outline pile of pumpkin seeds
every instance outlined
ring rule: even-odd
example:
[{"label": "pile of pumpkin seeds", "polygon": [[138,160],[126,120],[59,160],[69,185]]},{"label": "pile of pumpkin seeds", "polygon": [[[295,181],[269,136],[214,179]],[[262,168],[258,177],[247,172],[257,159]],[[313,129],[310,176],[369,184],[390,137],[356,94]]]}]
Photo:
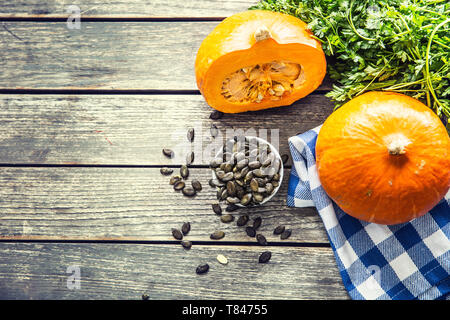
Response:
[{"label": "pile of pumpkin seeds", "polygon": [[[218,156],[211,161],[210,166],[217,178],[209,180],[210,187],[217,188],[217,200],[227,202],[226,212],[233,212],[241,207],[259,205],[268,197],[276,191],[280,180],[280,171],[289,158],[285,155],[278,159],[267,144],[260,143],[252,137],[236,137],[228,140]],[[185,196],[194,197],[197,192],[202,190],[202,185],[197,179],[193,179],[190,187],[186,182],[190,174],[188,166],[194,161],[194,152],[189,152],[186,157],[186,164],[181,166],[179,175],[172,176],[169,182],[176,191],[181,191]],[[268,244],[265,236],[257,232],[262,223],[262,217],[253,218],[253,226],[246,226],[250,220],[249,215],[245,214],[237,219],[236,226],[245,228],[247,236],[256,238],[257,243],[264,247]],[[190,232],[190,222],[185,222],[180,229],[172,228],[172,235],[187,251],[191,248],[192,242],[182,238]],[[235,221],[235,217],[231,213],[222,214],[220,203],[213,203],[212,208],[214,213],[220,217],[221,222],[228,223]],[[274,231],[274,235],[280,235],[280,239],[285,240],[291,235],[291,230],[279,225]],[[267,263],[271,258],[271,251],[263,251],[258,258],[258,263]],[[219,240],[225,237],[225,233],[219,229],[210,234],[211,240]],[[196,268],[196,274],[203,274],[209,272],[209,266],[206,262]],[[189,128],[187,134],[188,142],[194,142],[194,128]],[[170,175],[174,172],[172,168],[164,167],[159,170],[164,175]],[[216,259],[222,264],[226,265],[229,261],[224,255],[219,254]],[[165,148],[162,152],[167,158],[173,158],[174,152],[170,149]],[[211,126],[211,135],[215,138],[217,131],[217,126]],[[222,113],[211,114],[211,119],[220,118]]]},{"label": "pile of pumpkin seeds", "polygon": [[210,185],[217,188],[217,199],[220,201],[225,201],[229,204],[245,206],[253,206],[261,204],[277,190],[280,182],[280,171],[283,170],[282,160],[273,152],[268,144],[259,141],[254,137],[236,136],[232,139],[228,140],[220,152],[210,163],[210,167],[213,171],[215,177],[209,181]]}]

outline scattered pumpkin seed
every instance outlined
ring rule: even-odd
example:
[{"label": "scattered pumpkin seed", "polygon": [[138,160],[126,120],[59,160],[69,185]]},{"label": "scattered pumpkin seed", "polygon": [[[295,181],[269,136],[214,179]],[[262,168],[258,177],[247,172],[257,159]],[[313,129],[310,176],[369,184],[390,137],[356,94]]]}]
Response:
[{"label": "scattered pumpkin seed", "polygon": [[285,230],[285,226],[281,225],[279,226],[278,226],[274,229],[273,234],[276,235],[282,234]]},{"label": "scattered pumpkin seed", "polygon": [[216,204],[212,204],[212,208],[215,214],[216,213],[217,215],[221,215],[222,214],[222,210],[219,204],[215,203]]},{"label": "scattered pumpkin seed", "polygon": [[271,253],[270,251],[266,251],[262,253],[259,257],[259,263],[267,263],[271,258]]},{"label": "scattered pumpkin seed", "polygon": [[191,197],[196,195],[196,191],[193,187],[189,186],[185,186],[182,190],[183,195]]},{"label": "scattered pumpkin seed", "polygon": [[228,264],[228,260],[224,255],[220,254],[218,254],[216,258],[218,261],[220,263],[224,265]]},{"label": "scattered pumpkin seed", "polygon": [[207,264],[203,264],[205,265],[199,265],[196,269],[196,273],[198,274],[202,274],[207,273],[209,269],[209,265]]},{"label": "scattered pumpkin seed", "polygon": [[249,216],[247,215],[243,215],[239,217],[237,221],[237,226],[242,226],[246,225],[249,220]]},{"label": "scattered pumpkin seed", "polygon": [[260,217],[256,217],[253,222],[253,228],[256,230],[260,227],[262,222],[262,218]]},{"label": "scattered pumpkin seed", "polygon": [[223,114],[222,112],[215,110],[210,114],[210,119],[214,120],[218,120],[218,119],[222,118]]},{"label": "scattered pumpkin seed", "polygon": [[194,128],[189,128],[187,132],[187,138],[189,142],[193,142],[194,138]]},{"label": "scattered pumpkin seed", "polygon": [[261,245],[267,245],[267,241],[265,237],[261,234],[257,234],[256,237],[257,242]]},{"label": "scattered pumpkin seed", "polygon": [[288,229],[284,230],[281,234],[280,239],[283,240],[284,240],[290,237],[292,232],[291,229]]},{"label": "scattered pumpkin seed", "polygon": [[194,152],[189,152],[186,156],[186,165],[191,165],[194,161],[195,157]]},{"label": "scattered pumpkin seed", "polygon": [[187,240],[183,240],[182,242],[181,240],[181,245],[187,250],[189,250],[192,246],[192,242]]},{"label": "scattered pumpkin seed", "polygon": [[256,233],[256,231],[253,227],[247,226],[245,230],[247,235],[250,237],[255,237]]},{"label": "scattered pumpkin seed", "polygon": [[174,154],[173,150],[167,148],[163,148],[165,149],[162,149],[163,154],[167,157],[169,158],[173,158]]},{"label": "scattered pumpkin seed", "polygon": [[160,169],[160,173],[164,175],[169,175],[173,173],[173,169],[167,167],[163,167]]},{"label": "scattered pumpkin seed", "polygon": [[283,165],[285,165],[288,161],[289,159],[289,155],[285,154],[284,154],[282,155],[281,156],[281,157]]},{"label": "scattered pumpkin seed", "polygon": [[199,180],[195,179],[194,178],[191,182],[191,184],[195,191],[201,191],[202,189],[202,185]]},{"label": "scattered pumpkin seed", "polygon": [[174,176],[173,175],[170,179],[169,183],[170,185],[174,185],[177,182],[182,180],[182,177],[178,175]]},{"label": "scattered pumpkin seed", "polygon": [[181,240],[183,239],[183,235],[180,231],[180,230],[173,228],[172,229],[172,233],[173,237],[177,240]]},{"label": "scattered pumpkin seed", "polygon": [[179,180],[180,181],[175,182],[174,186],[174,190],[178,191],[184,189],[185,187],[185,183],[183,181]]},{"label": "scattered pumpkin seed", "polygon": [[183,224],[181,230],[183,234],[183,235],[187,235],[189,232],[191,228],[190,224],[191,223],[187,222]]},{"label": "scattered pumpkin seed", "polygon": [[211,239],[216,240],[222,239],[225,235],[226,234],[222,231],[220,230],[216,230],[218,231],[213,232],[210,236]]},{"label": "scattered pumpkin seed", "polygon": [[234,216],[230,214],[224,214],[226,215],[222,215],[220,218],[223,223],[229,223],[233,221],[234,221]]},{"label": "scattered pumpkin seed", "polygon": [[180,169],[180,173],[181,177],[184,177],[182,178],[187,179],[189,175],[189,170],[187,166],[186,165],[182,165]]}]

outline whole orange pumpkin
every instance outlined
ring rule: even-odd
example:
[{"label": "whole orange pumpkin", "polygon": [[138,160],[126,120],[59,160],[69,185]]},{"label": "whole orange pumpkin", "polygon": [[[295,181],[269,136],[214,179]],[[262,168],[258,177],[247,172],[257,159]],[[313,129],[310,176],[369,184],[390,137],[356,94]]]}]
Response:
[{"label": "whole orange pumpkin", "polygon": [[353,99],[333,113],[325,122],[320,130],[316,145],[317,168],[322,187],[343,211],[358,219],[381,224],[396,224],[406,222],[423,215],[436,205],[449,190],[450,180],[450,141],[447,131],[438,117],[426,106],[416,99],[401,94],[385,92],[369,92]]},{"label": "whole orange pumpkin", "polygon": [[289,105],[312,92],[321,84],[326,72],[326,61],[320,42],[311,37],[311,33],[307,29],[307,25],[299,19],[290,15],[260,10],[253,10],[236,14],[223,20],[203,41],[198,51],[195,64],[195,69],[198,88],[210,106],[225,113],[233,113]]}]

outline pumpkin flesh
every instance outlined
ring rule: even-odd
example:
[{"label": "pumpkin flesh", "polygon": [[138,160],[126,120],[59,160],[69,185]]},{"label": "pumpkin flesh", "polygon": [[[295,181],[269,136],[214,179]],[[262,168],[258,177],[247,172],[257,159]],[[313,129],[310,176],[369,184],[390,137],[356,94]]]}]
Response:
[{"label": "pumpkin flesh", "polygon": [[343,211],[361,220],[383,224],[396,224],[406,222],[423,215],[435,206],[449,190],[450,180],[450,140],[445,128],[436,115],[427,107],[417,100],[401,94],[382,92],[370,92],[355,98],[337,110],[326,120],[319,133],[316,146],[317,167],[321,183],[327,193]]},{"label": "pumpkin flesh", "polygon": [[[227,113],[232,113],[256,110],[291,104],[315,90],[321,83],[325,75],[326,69],[325,56],[318,41],[312,38],[310,33],[306,28],[306,24],[294,17],[289,15],[267,11],[255,10],[244,12],[231,16],[220,23],[203,41],[198,51],[195,65],[197,85],[208,104],[217,110]],[[284,91],[280,94],[282,87]]]}]

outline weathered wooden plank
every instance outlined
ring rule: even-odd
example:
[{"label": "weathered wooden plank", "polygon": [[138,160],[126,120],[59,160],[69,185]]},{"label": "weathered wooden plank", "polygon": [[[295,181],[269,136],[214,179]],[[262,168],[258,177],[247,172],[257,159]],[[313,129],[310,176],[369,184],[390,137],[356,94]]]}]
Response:
[{"label": "weathered wooden plank", "polygon": [[[209,169],[199,169],[191,168],[189,180],[196,178],[203,184],[203,190],[193,198],[188,198],[177,192],[168,183],[169,177],[161,175],[158,168],[98,168],[90,167],[82,168],[64,167],[24,168],[2,167],[0,171],[0,237],[6,239],[30,239],[103,240],[107,239],[120,240],[173,241],[171,228],[180,228],[184,222],[191,222],[191,231],[186,239],[198,241],[211,241],[209,235],[216,230],[223,230],[226,234],[222,241],[257,243],[255,239],[247,236],[244,229],[237,227],[236,221],[228,224],[222,223],[217,215],[212,211],[211,204],[217,202],[215,190],[207,184],[211,173]],[[240,209],[232,213],[237,217],[245,212],[253,219],[260,215],[264,220],[259,230],[270,243],[283,242],[278,236],[273,235],[274,228],[281,224],[292,230],[292,235],[287,242],[329,243],[325,231],[315,208],[287,208],[286,200],[289,170],[285,170],[285,178],[277,194],[271,201],[260,207]]]},{"label": "weathered wooden plank", "polygon": [[[214,121],[208,118],[212,110],[199,95],[0,95],[0,164],[69,164],[154,165],[181,164],[185,162],[185,155],[191,146],[186,139],[186,130],[190,127],[195,127],[195,139],[192,148],[196,155],[194,164],[203,165],[209,164],[209,159],[214,153],[212,146],[233,135],[232,129],[251,134],[253,129],[258,136],[264,137],[265,132],[269,141],[276,143],[277,134],[280,153],[290,154],[287,141],[289,137],[320,125],[333,110],[332,104],[326,97],[319,95],[310,95],[291,106],[272,109],[264,111],[239,114],[225,114],[220,120]],[[166,159],[160,150],[165,147],[174,149],[176,155],[175,159]],[[214,123],[222,134],[215,139],[211,138],[210,127]]]},{"label": "weathered wooden plank", "polygon": [[[141,299],[142,294],[147,294],[152,299],[348,299],[335,263],[331,248],[267,247],[273,254],[269,263],[261,264],[257,263],[259,254],[264,250],[260,247],[220,246],[193,246],[189,252],[178,245],[95,244],[15,243],[0,243],[0,299]],[[211,266],[208,273],[200,276],[195,274],[195,268],[201,263],[207,263]],[[228,265],[221,265],[215,260],[218,253],[228,256],[229,261]],[[79,270],[80,280],[78,290],[74,281],[75,270]]]},{"label": "weathered wooden plank", "polygon": [[[65,22],[4,22],[0,28],[0,51],[2,52],[0,80],[0,89],[21,89],[25,88],[50,89],[102,89],[127,90],[150,89],[169,90],[197,90],[194,71],[195,56],[202,41],[219,22],[81,22],[81,29],[69,29]],[[320,89],[330,88],[329,83],[325,83]]]},{"label": "weathered wooden plank", "polygon": [[126,1],[120,0],[80,0],[75,2],[71,0],[52,0],[48,1],[28,0],[26,2],[14,0],[4,0],[0,9],[0,17],[67,17],[73,10],[70,6],[76,5],[80,10],[82,17],[147,17],[224,17],[238,12],[247,10],[251,5],[257,3],[257,0],[172,0],[169,1],[157,0],[148,1],[144,0],[130,0]]}]

